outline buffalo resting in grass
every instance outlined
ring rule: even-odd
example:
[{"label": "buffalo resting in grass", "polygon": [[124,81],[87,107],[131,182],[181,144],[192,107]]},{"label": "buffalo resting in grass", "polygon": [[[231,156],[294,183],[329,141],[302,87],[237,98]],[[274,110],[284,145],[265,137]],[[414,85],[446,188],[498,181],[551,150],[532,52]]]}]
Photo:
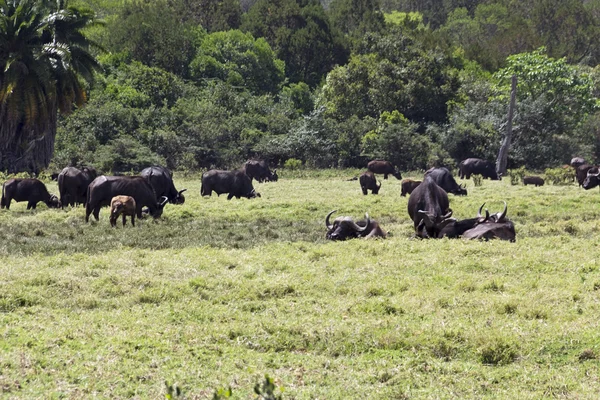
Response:
[{"label": "buffalo resting in grass", "polygon": [[375,174],[384,174],[384,179],[388,180],[388,175],[392,175],[398,179],[402,179],[401,173],[397,169],[391,162],[383,160],[372,160],[367,165],[367,169]]},{"label": "buffalo resting in grass", "polygon": [[459,177],[462,179],[470,179],[471,175],[475,175],[479,174],[484,178],[488,178],[492,180],[499,180],[499,177],[497,173],[495,168],[495,164],[489,161],[477,158],[467,158],[459,163]]},{"label": "buffalo resting in grass", "polygon": [[463,235],[467,231],[482,223],[484,223],[489,220],[490,216],[488,211],[486,208],[486,215],[482,216],[481,212],[485,204],[484,202],[478,211],[477,217],[468,219],[454,221],[444,226],[442,230],[438,233],[438,238],[448,237],[449,238],[457,238]]},{"label": "buffalo resting in grass", "polygon": [[167,168],[160,166],[152,166],[141,171],[140,175],[149,182],[156,194],[157,200],[167,196],[169,202],[173,204],[184,204],[185,200],[183,193],[188,189],[183,189],[179,191],[175,188],[172,177],[172,172]]},{"label": "buffalo resting in grass", "polygon": [[160,217],[168,198],[164,197],[158,200],[152,187],[145,178],[138,176],[105,176],[103,175],[96,178],[88,187],[87,193],[85,222],[89,222],[89,216],[93,213],[95,219],[99,221],[99,211],[102,206],[109,206],[113,197],[121,195],[131,196],[135,200],[136,206],[136,216],[142,219],[142,208],[147,207],[148,214],[155,218]]},{"label": "buffalo resting in grass", "polygon": [[50,208],[61,208],[61,203],[57,196],[49,193],[44,183],[35,178],[26,178],[22,179],[14,178],[5,182],[2,187],[2,196],[0,202],[0,208],[4,208],[9,209],[12,200],[15,200],[16,202],[27,201],[27,210],[36,208],[38,202],[43,202]]},{"label": "buffalo resting in grass", "polygon": [[437,238],[446,225],[456,221],[454,218],[450,218],[453,212],[449,207],[449,200],[446,191],[437,185],[431,176],[426,175],[423,182],[413,191],[408,200],[408,212],[410,217],[413,221],[416,235],[422,238]]},{"label": "buffalo resting in grass", "polygon": [[85,204],[88,185],[97,177],[97,172],[93,167],[85,166],[80,168],[72,167],[65,167],[58,175],[57,180],[60,198],[63,207],[68,206],[75,206],[79,204]]},{"label": "buffalo resting in grass", "polygon": [[440,168],[432,168],[425,172],[425,177],[430,176],[438,186],[448,193],[451,193],[455,195],[467,195],[467,191],[465,185],[458,185],[455,180],[451,173],[447,168],[442,167]]},{"label": "buffalo resting in grass", "polygon": [[333,209],[326,217],[325,224],[326,222],[327,231],[326,238],[330,240],[343,240],[355,238],[375,238],[379,237],[384,238],[387,236],[386,232],[382,230],[378,222],[370,219],[367,213],[365,215],[365,219],[355,222],[351,217],[345,216],[338,217],[330,224],[330,216],[337,211]]},{"label": "buffalo resting in grass", "polygon": [[378,194],[381,187],[381,181],[377,186],[377,181],[374,174],[370,171],[367,171],[360,175],[359,180],[362,192],[365,195],[367,195],[370,189],[372,194]]},{"label": "buffalo resting in grass", "polygon": [[262,160],[248,160],[241,169],[252,179],[256,179],[260,183],[270,181],[274,182],[278,180],[277,170],[275,168],[272,173],[266,161]]},{"label": "buffalo resting in grass", "polygon": [[516,240],[516,234],[513,222],[506,218],[507,208],[506,202],[504,202],[504,211],[490,215],[485,222],[479,224],[473,228],[463,233],[462,237],[466,239],[476,239],[485,240],[496,239],[505,240],[513,242]]},{"label": "buffalo resting in grass", "polygon": [[223,170],[210,170],[202,175],[201,194],[203,196],[211,196],[213,191],[219,195],[224,193],[228,193],[227,199],[230,200],[234,197],[239,198],[244,197],[249,198],[261,197],[259,193],[257,193],[253,187],[251,180],[244,171],[240,170],[227,171]]}]

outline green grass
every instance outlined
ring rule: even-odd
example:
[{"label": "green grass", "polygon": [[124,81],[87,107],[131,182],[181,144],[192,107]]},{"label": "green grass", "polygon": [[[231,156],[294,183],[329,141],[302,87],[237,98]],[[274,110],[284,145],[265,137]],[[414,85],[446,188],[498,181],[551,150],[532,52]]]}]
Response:
[{"label": "green grass", "polygon": [[[10,211],[0,211],[0,392],[4,398],[165,398],[165,381],[178,382],[186,399],[210,399],[217,389],[231,386],[234,398],[252,398],[254,384],[269,374],[286,399],[521,398],[596,398],[600,390],[600,277],[598,262],[600,193],[569,186],[524,187],[485,180],[480,188],[468,181],[469,197],[450,197],[456,218],[473,217],[484,200],[491,211],[500,211],[505,199],[517,232],[517,243],[452,240],[415,240],[406,209],[407,198],[400,197],[400,180],[384,180],[380,196],[363,196],[357,181],[346,181],[359,171],[280,172],[280,182],[255,185],[263,198],[226,201],[226,197],[200,198],[198,177],[176,179],[177,188],[188,187],[186,205],[168,205],[161,220],[110,228],[107,209],[101,210],[99,223],[84,224],[84,209],[25,211],[26,203],[13,203]],[[331,210],[360,219],[367,210],[391,235],[387,240],[326,242],[324,216]]]}]

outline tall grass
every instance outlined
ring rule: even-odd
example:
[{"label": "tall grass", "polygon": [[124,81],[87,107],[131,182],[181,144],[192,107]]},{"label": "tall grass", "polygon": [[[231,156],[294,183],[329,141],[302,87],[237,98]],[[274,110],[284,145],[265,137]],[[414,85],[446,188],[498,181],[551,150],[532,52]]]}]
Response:
[{"label": "tall grass", "polygon": [[[597,248],[600,208],[597,191],[583,191],[575,185],[532,188],[485,180],[480,188],[467,181],[468,197],[450,197],[456,218],[473,217],[482,203],[498,212],[507,200],[509,217],[516,223],[517,243],[414,239],[404,197],[400,197],[400,180],[385,180],[379,196],[363,196],[357,181],[346,181],[359,171],[296,172],[287,176],[282,170],[280,182],[255,185],[263,198],[226,201],[225,197],[200,198],[198,176],[175,181],[178,187],[188,187],[184,206],[168,205],[160,221],[143,220],[134,226],[110,228],[107,209],[102,209],[99,222],[84,223],[84,209],[50,210],[43,205],[31,213],[22,202],[0,212],[0,389],[6,398],[161,398],[166,394],[164,381],[177,382],[185,398],[210,399],[217,388],[231,387],[235,398],[250,398],[255,383],[269,373],[286,398],[306,399],[475,398],[595,398],[600,391],[598,323],[600,283]],[[392,234],[387,240],[326,242],[324,216],[333,209],[359,219],[367,212]]]}]

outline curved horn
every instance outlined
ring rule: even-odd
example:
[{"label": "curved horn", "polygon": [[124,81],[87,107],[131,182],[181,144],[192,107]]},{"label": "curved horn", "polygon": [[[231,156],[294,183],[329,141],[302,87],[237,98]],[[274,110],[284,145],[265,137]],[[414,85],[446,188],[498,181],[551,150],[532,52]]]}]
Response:
[{"label": "curved horn", "polygon": [[325,221],[327,229],[329,230],[333,229],[333,225],[330,224],[329,219],[331,215],[337,211],[338,210],[332,210],[326,217],[326,221]]},{"label": "curved horn", "polygon": [[187,191],[187,187],[186,189],[181,190],[177,193],[180,195],[184,192]]},{"label": "curved horn", "polygon": [[352,226],[355,231],[359,232],[363,233],[362,232],[366,231],[370,224],[370,218],[368,214],[369,213],[365,213],[366,223],[364,227],[360,227],[357,223],[352,220],[349,221],[350,225]]},{"label": "curved horn", "polygon": [[162,195],[161,200],[159,204],[162,207],[163,206],[168,202],[168,198],[166,196],[163,196]]},{"label": "curved horn", "polygon": [[382,184],[380,180],[378,181],[379,183],[380,184],[376,187],[379,189],[380,189]]},{"label": "curved horn", "polygon": [[451,217],[453,212],[452,209],[449,208],[448,211],[448,213],[442,216],[442,220],[446,219]]},{"label": "curved horn", "polygon": [[478,211],[478,213],[477,217],[480,218],[482,217],[481,212],[486,203],[484,202],[481,206]]},{"label": "curved horn", "polygon": [[506,201],[502,201],[504,202],[504,209],[502,213],[499,217],[497,222],[499,222],[503,221],[506,215],[507,211],[507,205]]}]

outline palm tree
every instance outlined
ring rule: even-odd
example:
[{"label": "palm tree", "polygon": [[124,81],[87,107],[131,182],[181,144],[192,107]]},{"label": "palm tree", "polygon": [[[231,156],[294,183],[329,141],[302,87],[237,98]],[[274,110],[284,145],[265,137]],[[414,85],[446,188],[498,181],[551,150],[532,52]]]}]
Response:
[{"label": "palm tree", "polygon": [[27,171],[36,172],[48,166],[53,153],[56,130],[57,112],[68,113],[75,106],[82,106],[86,99],[85,82],[92,83],[94,71],[100,70],[100,66],[90,51],[94,43],[86,38],[82,32],[83,28],[98,23],[92,11],[69,6],[62,0],[53,4],[43,0],[0,0],[0,170],[11,172]]}]

